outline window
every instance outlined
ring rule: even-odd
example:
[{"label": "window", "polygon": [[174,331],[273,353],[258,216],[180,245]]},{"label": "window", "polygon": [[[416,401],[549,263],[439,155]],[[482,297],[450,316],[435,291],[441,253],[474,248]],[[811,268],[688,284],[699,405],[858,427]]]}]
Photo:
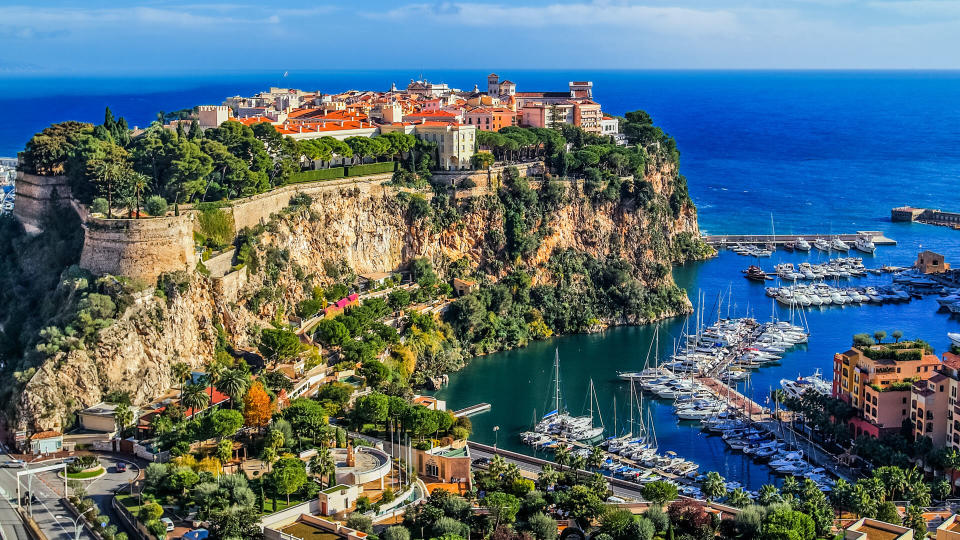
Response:
[{"label": "window", "polygon": [[926,431],[929,432],[933,431],[933,424],[931,423],[927,423]]},{"label": "window", "polygon": [[906,411],[907,413],[906,409],[902,409],[901,412],[901,416],[906,416]]},{"label": "window", "polygon": [[425,470],[426,476],[439,477],[439,469],[435,463],[427,463]]},{"label": "window", "polygon": [[902,403],[905,404],[907,403],[907,400],[905,396],[903,399],[902,397]]},{"label": "window", "polygon": [[944,387],[945,386],[941,385],[939,387],[939,392],[943,392],[944,391]]},{"label": "window", "polygon": [[900,373],[901,372],[901,368],[899,367],[897,367],[896,370],[897,373]]}]

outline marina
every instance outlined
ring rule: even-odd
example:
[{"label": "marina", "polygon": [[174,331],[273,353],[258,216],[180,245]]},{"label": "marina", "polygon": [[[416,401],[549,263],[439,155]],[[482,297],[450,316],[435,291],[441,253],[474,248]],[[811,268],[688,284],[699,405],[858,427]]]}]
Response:
[{"label": "marina", "polygon": [[[785,247],[790,244],[795,250],[798,243],[802,246],[807,245],[814,245],[818,240],[822,241],[821,247],[827,250],[842,251],[848,251],[860,238],[867,238],[876,246],[893,246],[898,245],[896,241],[888,237],[881,231],[857,231],[856,233],[836,234],[748,234],[705,235],[701,238],[711,246],[720,249],[733,249],[736,245],[747,246],[764,246]],[[808,247],[799,251],[809,251]]]}]

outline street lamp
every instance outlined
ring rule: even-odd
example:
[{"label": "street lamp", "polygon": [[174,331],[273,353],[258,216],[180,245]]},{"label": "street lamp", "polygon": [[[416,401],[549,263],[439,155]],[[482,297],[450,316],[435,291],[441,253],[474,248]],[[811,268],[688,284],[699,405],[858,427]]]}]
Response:
[{"label": "street lamp", "polygon": [[91,511],[97,507],[93,506],[92,507],[83,512],[74,520],[67,516],[59,515],[55,515],[54,517],[61,520],[65,519],[69,521],[73,521],[75,528],[75,540],[80,540],[80,522],[83,516]]},{"label": "street lamp", "polygon": [[494,448],[496,451],[498,439],[499,426],[498,425],[493,427],[493,431],[495,434],[495,441]]}]

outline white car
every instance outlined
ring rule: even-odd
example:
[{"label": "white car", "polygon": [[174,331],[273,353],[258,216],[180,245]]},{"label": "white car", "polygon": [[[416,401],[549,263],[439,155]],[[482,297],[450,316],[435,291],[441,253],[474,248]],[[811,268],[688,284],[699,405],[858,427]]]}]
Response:
[{"label": "white car", "polygon": [[165,524],[167,533],[168,532],[172,532],[175,528],[175,526],[173,522],[170,518],[164,517],[160,521]]},{"label": "white car", "polygon": [[26,466],[26,462],[24,460],[16,459],[11,459],[3,464],[3,467],[8,468],[23,468]]}]

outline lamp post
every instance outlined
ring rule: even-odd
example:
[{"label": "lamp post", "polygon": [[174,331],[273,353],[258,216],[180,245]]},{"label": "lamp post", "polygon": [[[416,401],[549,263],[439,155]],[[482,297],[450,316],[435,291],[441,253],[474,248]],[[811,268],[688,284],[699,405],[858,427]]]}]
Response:
[{"label": "lamp post", "polygon": [[493,431],[495,435],[495,442],[494,447],[495,451],[497,449],[498,435],[499,429],[500,429],[498,425],[493,427]]},{"label": "lamp post", "polygon": [[80,522],[85,514],[93,510],[96,506],[92,506],[92,507],[83,512],[74,520],[68,516],[58,515],[53,516],[57,519],[65,519],[69,521],[73,521],[75,528],[75,540],[80,540]]}]

